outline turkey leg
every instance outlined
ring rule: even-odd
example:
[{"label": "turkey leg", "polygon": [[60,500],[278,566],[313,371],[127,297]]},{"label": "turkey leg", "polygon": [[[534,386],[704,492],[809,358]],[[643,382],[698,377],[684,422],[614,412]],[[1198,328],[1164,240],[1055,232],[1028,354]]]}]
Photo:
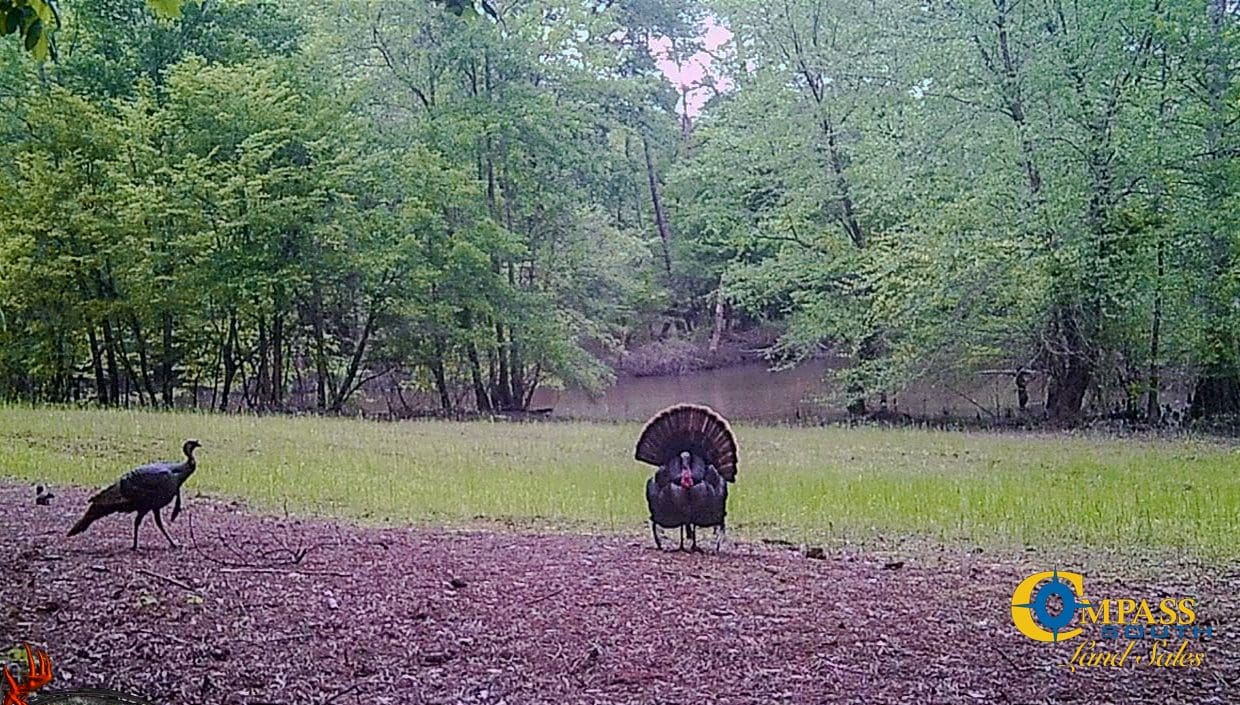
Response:
[{"label": "turkey leg", "polygon": [[147,511],[138,511],[134,525],[133,542],[131,550],[137,550],[138,546],[138,534],[139,528]]},{"label": "turkey leg", "polygon": [[167,540],[172,548],[178,548],[177,544],[176,544],[166,531],[165,527],[163,526],[160,511],[157,509],[153,511],[155,522],[158,528]]}]

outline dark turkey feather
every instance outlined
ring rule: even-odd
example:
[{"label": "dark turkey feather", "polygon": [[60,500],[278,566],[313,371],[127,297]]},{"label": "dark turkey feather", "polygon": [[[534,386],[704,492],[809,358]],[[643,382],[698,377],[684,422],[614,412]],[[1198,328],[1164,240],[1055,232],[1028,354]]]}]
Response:
[{"label": "dark turkey feather", "polygon": [[736,441],[728,422],[710,407],[691,404],[678,404],[661,411],[651,418],[645,426],[637,443],[635,455],[637,460],[657,466],[663,466],[685,450],[703,459],[715,468],[721,477],[728,482],[735,482],[738,461]]},{"label": "dark turkey feather", "polygon": [[728,491],[727,485],[720,474],[716,472],[713,466],[707,466],[699,473],[695,466],[693,474],[694,483],[689,493],[686,515],[687,523],[697,526],[720,526],[724,524],[726,513],[726,503]]}]

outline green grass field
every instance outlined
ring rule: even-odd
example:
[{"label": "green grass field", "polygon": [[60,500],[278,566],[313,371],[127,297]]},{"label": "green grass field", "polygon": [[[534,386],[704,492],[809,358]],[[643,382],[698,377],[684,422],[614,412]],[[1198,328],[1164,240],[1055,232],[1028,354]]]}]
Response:
[{"label": "green grass field", "polygon": [[[729,505],[731,528],[744,539],[772,538],[811,543],[880,542],[908,538],[948,544],[1185,552],[1205,558],[1230,559],[1240,556],[1240,450],[1208,441],[1142,441],[1061,436],[1020,436],[875,429],[760,428],[737,425],[741,468]],[[57,485],[102,486],[133,465],[155,459],[177,459],[182,438],[201,438],[200,469],[189,486],[210,495],[243,498],[257,508],[350,517],[378,522],[461,526],[494,522],[577,531],[643,532],[646,513],[643,488],[650,469],[631,459],[639,424],[537,424],[426,422],[385,423],[339,419],[236,416],[0,407],[0,476]]]}]

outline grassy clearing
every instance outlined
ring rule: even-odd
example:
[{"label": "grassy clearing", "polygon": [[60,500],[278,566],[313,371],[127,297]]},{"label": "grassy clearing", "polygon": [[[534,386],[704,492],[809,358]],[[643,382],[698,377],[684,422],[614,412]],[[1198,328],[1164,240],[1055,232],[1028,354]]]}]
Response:
[{"label": "grassy clearing", "polygon": [[[1005,436],[908,430],[756,428],[737,426],[742,451],[740,473],[729,507],[732,528],[748,538],[780,538],[797,542],[880,541],[895,536],[912,536],[937,542],[991,545],[1185,551],[1209,558],[1240,557],[1240,450],[1200,441],[1141,441],[1071,437]],[[0,407],[0,476],[53,484],[104,485],[132,465],[158,458],[176,459],[181,438],[202,439],[201,467],[191,486],[209,494],[240,497],[261,508],[339,515],[382,522],[458,525],[484,520],[580,530],[641,532],[645,515],[643,488],[649,469],[631,459],[637,424],[382,423],[326,418],[288,418]]]}]

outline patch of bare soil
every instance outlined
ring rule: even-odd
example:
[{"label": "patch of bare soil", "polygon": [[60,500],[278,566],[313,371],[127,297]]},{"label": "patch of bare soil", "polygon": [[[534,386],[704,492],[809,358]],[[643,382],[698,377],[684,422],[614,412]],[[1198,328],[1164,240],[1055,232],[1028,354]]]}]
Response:
[{"label": "patch of bare soil", "polygon": [[1063,666],[1081,640],[1041,645],[1015,632],[1008,609],[1015,584],[1030,573],[1051,568],[1034,561],[1003,562],[947,550],[908,557],[900,568],[874,555],[827,553],[818,561],[788,549],[734,543],[721,555],[656,552],[648,536],[625,537],[544,536],[365,528],[323,521],[259,516],[234,505],[194,497],[171,531],[186,548],[171,551],[153,526],[143,526],[141,550],[129,551],[131,520],[112,516],[73,540],[63,536],[82,508],[86,492],[62,489],[51,506],[35,506],[33,489],[0,482],[0,530],[5,552],[0,574],[0,649],[25,639],[49,649],[59,687],[106,687],[142,695],[157,703],[756,703],[975,703],[1232,702],[1240,691],[1236,576],[1219,571],[1153,585],[1089,578],[1087,590],[1098,594],[1197,595],[1203,622],[1215,625],[1216,638],[1200,644],[1207,656],[1203,667],[1069,670]]}]

